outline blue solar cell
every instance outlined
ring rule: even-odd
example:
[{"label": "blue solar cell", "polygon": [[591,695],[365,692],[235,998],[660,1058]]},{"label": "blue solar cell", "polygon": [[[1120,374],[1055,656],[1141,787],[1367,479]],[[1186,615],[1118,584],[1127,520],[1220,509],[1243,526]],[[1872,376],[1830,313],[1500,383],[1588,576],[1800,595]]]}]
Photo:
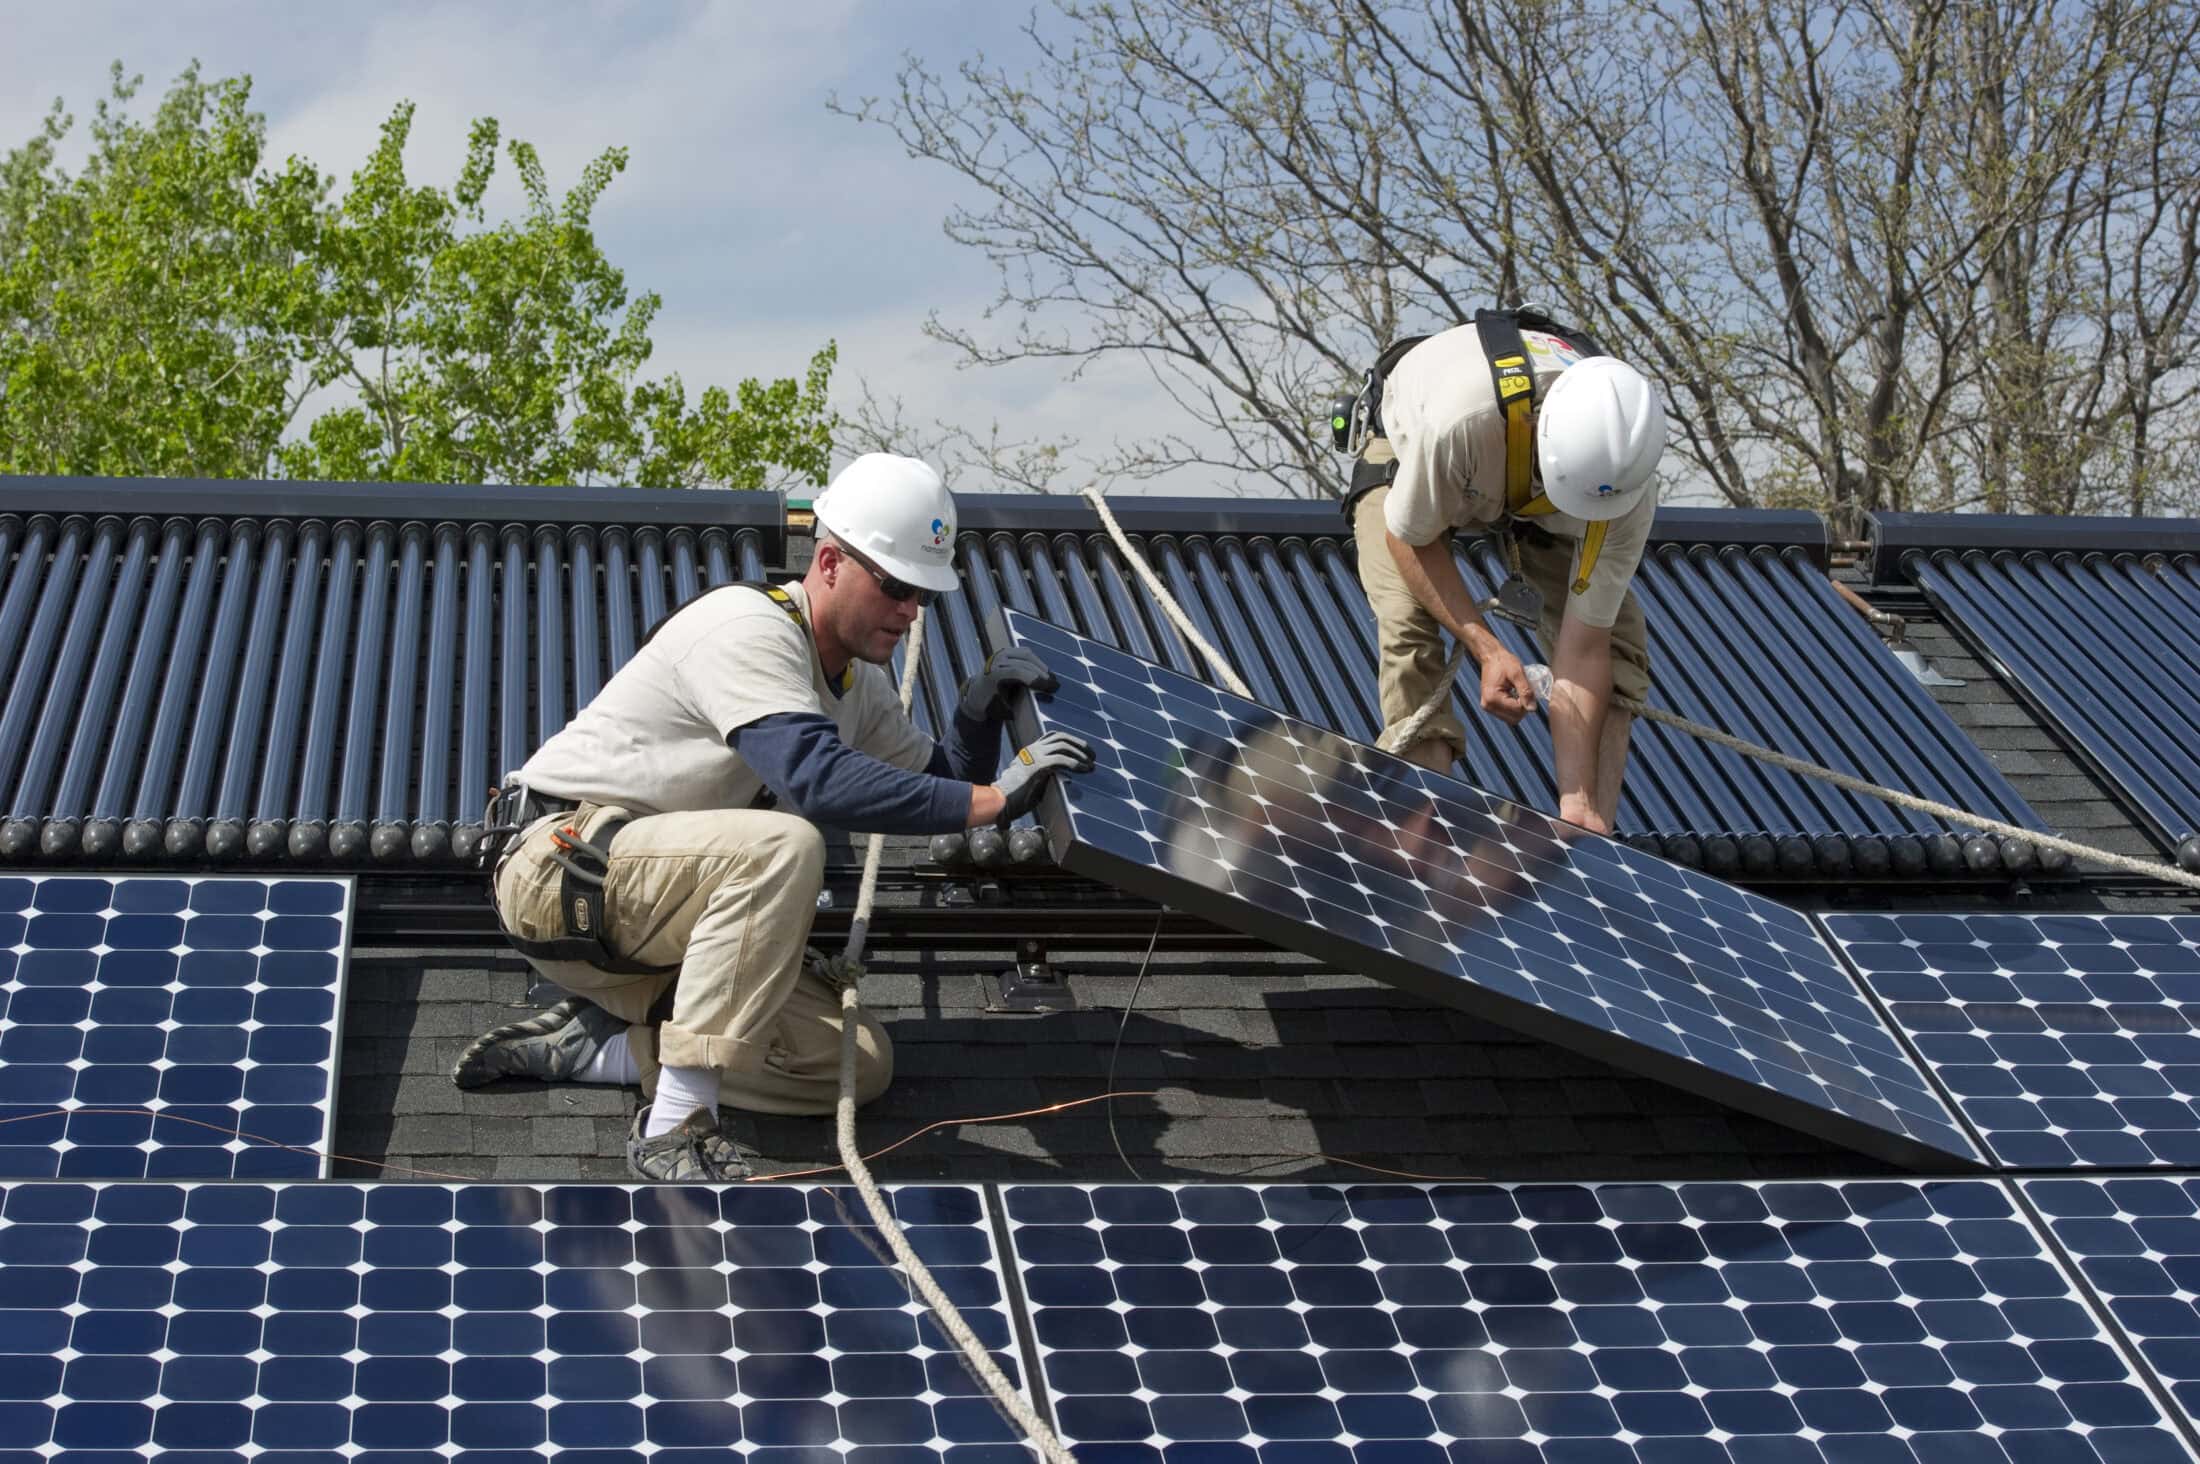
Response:
[{"label": "blue solar cell", "polygon": [[[1063,1430],[1084,1458],[1241,1458],[1249,1461],[1515,1459],[1543,1464],[2033,1460],[2149,1461],[2187,1458],[2182,1440],[2001,1185],[1985,1180],[1751,1184],[1395,1187],[1007,1187],[1003,1197],[1012,1253],[1028,1290],[1039,1365]],[[1144,1307],[1121,1288],[1131,1269],[1035,1260],[1072,1251],[1062,1231],[1098,1236],[1108,1256],[1202,1231],[1188,1210],[1220,1202],[1269,1210],[1257,1224],[1282,1254],[1180,1263],[1199,1293],[1138,1341]],[[1449,1257],[1439,1268],[1461,1295],[1383,1284],[1369,1296],[1330,1295],[1319,1272],[1353,1270],[1384,1283],[1398,1235],[1423,1237],[1402,1248]],[[1247,1309],[1222,1300],[1239,1271],[1282,1280],[1288,1301]],[[1291,1245],[1319,1233],[1329,1261],[1300,1265]],[[1521,1254],[1529,1263],[1484,1263],[1484,1254]],[[1180,1317],[1213,1322],[1203,1331],[1172,1325]]]},{"label": "blue solar cell", "polygon": [[1906,1164],[1976,1161],[1970,1141],[1803,916],[1707,877],[1594,835],[1012,610],[994,633],[1038,648],[1062,683],[1020,712],[1019,735],[1066,730],[1093,743],[1099,764],[1089,775],[1057,782],[1047,814],[1061,863],[1265,939],[1290,945],[1613,1062]]},{"label": "blue solar cell", "polygon": [[2022,1190],[2106,1304],[2111,1318],[2133,1341],[2142,1360],[2158,1374],[2189,1418],[2200,1420],[2200,1178],[2163,1176],[2120,1178],[2037,1178],[2020,1181]]},{"label": "blue solar cell", "polygon": [[1826,927],[2002,1164],[2016,1169],[2200,1167],[2200,916],[1839,915],[1826,917]]},{"label": "blue solar cell", "polygon": [[303,1178],[325,1174],[338,1018],[346,948],[350,884],[343,880],[35,877],[0,881],[0,902],[20,921],[0,979],[0,1119],[0,1176],[82,1178]]},{"label": "blue solar cell", "polygon": [[[570,1186],[541,1191],[485,1186],[88,1185],[47,1182],[0,1187],[0,1410],[11,1447],[77,1450],[420,1450],[427,1456],[532,1448],[707,1449],[718,1459],[743,1440],[761,1457],[875,1461],[892,1445],[934,1462],[986,1447],[1027,1459],[1009,1427],[975,1391],[892,1271],[837,1218],[864,1212],[859,1200],[793,1192],[774,1202],[697,1187],[668,1202],[661,1191]],[[889,1192],[919,1251],[942,1256],[937,1272],[1012,1381],[1021,1375],[988,1216],[978,1191],[907,1187]],[[820,1306],[818,1278],[862,1271],[884,1282],[861,1307]],[[560,1240],[583,1229],[606,1227],[635,1245],[609,1255]],[[645,1295],[636,1302],[633,1252],[677,1258],[642,1273]],[[478,1278],[504,1278],[472,1302],[457,1293]],[[568,1284],[543,1315],[545,1272]],[[541,1219],[544,1209],[601,1222],[594,1227]],[[732,1213],[760,1208],[776,1218],[732,1220]]]}]

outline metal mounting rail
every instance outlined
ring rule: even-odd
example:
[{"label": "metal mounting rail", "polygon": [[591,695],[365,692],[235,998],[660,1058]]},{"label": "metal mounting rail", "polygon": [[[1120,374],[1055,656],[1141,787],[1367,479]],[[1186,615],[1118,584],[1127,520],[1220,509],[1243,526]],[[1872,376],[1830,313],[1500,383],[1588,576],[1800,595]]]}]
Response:
[{"label": "metal mounting rail", "polygon": [[[879,900],[871,912],[869,939],[873,945],[985,949],[1035,939],[1063,949],[1144,949],[1153,936],[1156,916],[1161,918],[1161,939],[1177,950],[1264,951],[1273,947],[1192,916],[1117,895],[1094,883],[1065,876],[1021,875],[1005,883],[981,875],[966,879],[891,877],[881,880]],[[363,876],[359,884],[353,941],[359,947],[503,948],[504,943],[479,883]],[[854,871],[829,868],[827,886],[837,894],[834,906],[817,913],[812,940],[824,946],[846,938],[853,903]],[[986,893],[987,885],[1000,894],[997,900],[950,901],[950,894]]]}]

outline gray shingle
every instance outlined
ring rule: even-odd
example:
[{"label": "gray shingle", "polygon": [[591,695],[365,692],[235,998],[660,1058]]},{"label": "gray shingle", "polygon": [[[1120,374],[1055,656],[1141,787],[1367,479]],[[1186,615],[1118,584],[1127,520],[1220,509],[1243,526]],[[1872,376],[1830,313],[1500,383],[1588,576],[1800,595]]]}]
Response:
[{"label": "gray shingle", "polygon": [[590,1118],[543,1116],[529,1120],[529,1140],[531,1152],[536,1155],[553,1156],[577,1156],[593,1154],[598,1150],[597,1124]]},{"label": "gray shingle", "polygon": [[531,1156],[537,1153],[532,1140],[533,1125],[538,1119],[514,1117],[480,1117],[471,1120],[471,1148],[473,1152],[498,1156]]},{"label": "gray shingle", "polygon": [[455,1115],[433,1115],[429,1116],[398,1116],[389,1125],[387,1144],[392,1154],[423,1155],[454,1155],[478,1152],[494,1154],[500,1150],[474,1148],[479,1135],[476,1121]]}]

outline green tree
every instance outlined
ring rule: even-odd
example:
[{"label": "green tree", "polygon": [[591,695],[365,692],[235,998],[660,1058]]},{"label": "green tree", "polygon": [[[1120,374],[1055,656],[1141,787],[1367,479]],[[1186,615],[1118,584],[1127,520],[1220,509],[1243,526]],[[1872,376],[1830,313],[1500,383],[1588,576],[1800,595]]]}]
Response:
[{"label": "green tree", "polygon": [[476,121],[463,167],[450,188],[409,183],[402,163],[414,109],[400,103],[342,196],[309,160],[265,163],[265,120],[249,109],[249,79],[202,80],[195,66],[181,75],[148,121],[128,113],[139,84],[116,68],[112,94],[94,113],[89,161],[73,175],[57,163],[72,122],[58,102],[36,137],[0,162],[0,472],[751,488],[824,479],[837,420],[826,401],[836,351],[828,342],[799,377],[708,387],[693,402],[679,376],[644,377],[659,295],[631,293],[593,235],[592,211],[628,156],[611,148],[559,200],[533,147],[515,140],[505,150],[526,194],[521,218],[491,223],[482,204],[500,156],[497,123]]}]

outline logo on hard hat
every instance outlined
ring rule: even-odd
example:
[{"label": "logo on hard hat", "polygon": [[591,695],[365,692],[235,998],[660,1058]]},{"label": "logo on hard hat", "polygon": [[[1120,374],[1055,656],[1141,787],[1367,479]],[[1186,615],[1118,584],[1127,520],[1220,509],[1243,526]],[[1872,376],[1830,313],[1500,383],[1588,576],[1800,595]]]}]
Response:
[{"label": "logo on hard hat", "polygon": [[1600,497],[1612,495],[1616,490],[1613,484],[1608,483],[1604,483],[1597,486],[1595,491]]},{"label": "logo on hard hat", "polygon": [[934,548],[944,546],[949,530],[943,519],[937,517],[930,522]]}]

